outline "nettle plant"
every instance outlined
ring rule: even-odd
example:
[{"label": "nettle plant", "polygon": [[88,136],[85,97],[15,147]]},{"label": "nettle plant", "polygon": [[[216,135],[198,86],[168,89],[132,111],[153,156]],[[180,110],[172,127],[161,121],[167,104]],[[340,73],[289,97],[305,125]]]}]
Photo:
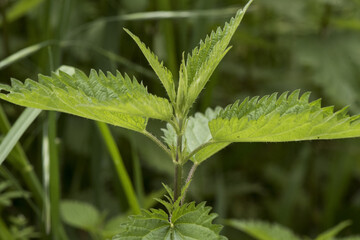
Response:
[{"label": "nettle plant", "polygon": [[[23,83],[15,79],[11,79],[11,86],[0,85],[0,97],[5,100],[22,106],[63,112],[103,122],[135,131],[145,135],[151,139],[167,153],[173,162],[175,171],[174,190],[164,185],[167,191],[166,200],[157,199],[166,209],[143,210],[140,215],[131,216],[128,221],[121,226],[120,233],[113,238],[114,240],[137,239],[196,239],[203,240],[228,239],[220,235],[221,225],[213,224],[216,214],[210,213],[211,208],[202,203],[186,202],[185,195],[197,167],[210,157],[233,142],[280,142],[360,137],[360,116],[348,116],[347,108],[334,112],[333,107],[321,107],[320,99],[309,103],[310,92],[301,95],[298,90],[291,93],[285,92],[279,96],[275,93],[269,96],[248,98],[242,101],[238,101],[224,108],[219,107],[207,109],[205,113],[198,113],[188,117],[192,106],[205,86],[216,67],[230,49],[229,43],[251,2],[250,2],[241,10],[225,26],[214,31],[189,54],[183,56],[179,71],[179,80],[176,84],[171,73],[139,38],[126,29],[125,30],[133,39],[139,47],[160,80],[166,91],[168,99],[156,96],[148,92],[146,87],[135,79],[117,72],[116,74],[91,71],[89,76],[77,69],[71,74],[60,71],[49,76],[39,75],[38,82],[28,79]],[[296,239],[282,236],[275,226],[274,231],[270,226],[232,221],[230,224],[260,239]],[[162,135],[163,141],[146,130],[149,117],[167,123]],[[183,165],[189,162],[194,163],[186,177],[183,173]],[[261,226],[265,226],[265,230],[279,235],[263,235]],[[255,231],[260,234],[251,234]]]}]

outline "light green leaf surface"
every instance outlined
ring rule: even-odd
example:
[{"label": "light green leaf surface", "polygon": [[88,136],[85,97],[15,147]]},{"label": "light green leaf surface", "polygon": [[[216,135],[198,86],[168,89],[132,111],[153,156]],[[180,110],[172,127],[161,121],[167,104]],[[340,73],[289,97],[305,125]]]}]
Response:
[{"label": "light green leaf surface", "polygon": [[84,230],[88,230],[92,231],[97,228],[101,221],[101,217],[98,211],[93,205],[83,202],[74,201],[70,200],[65,200],[61,202],[60,209],[63,221],[67,224],[73,227],[79,228]]},{"label": "light green leaf surface", "polygon": [[333,240],[335,236],[339,234],[342,230],[352,224],[351,223],[350,221],[344,221],[334,227],[319,235],[315,240]]},{"label": "light green leaf surface", "polygon": [[225,240],[226,238],[218,235],[222,228],[220,225],[213,224],[212,222],[217,215],[215,214],[210,214],[211,207],[205,207],[205,203],[201,203],[197,205],[193,202],[184,205],[175,209],[169,221],[169,216],[165,211],[158,209],[144,210],[141,215],[131,216],[126,224],[122,225],[122,231],[112,239],[115,240],[176,240]]},{"label": "light green leaf surface", "polygon": [[216,153],[231,143],[226,142],[218,143],[210,143],[212,138],[208,123],[217,116],[221,109],[219,107],[214,110],[209,108],[204,112],[206,114],[196,113],[194,117],[190,117],[187,124],[185,134],[186,144],[187,150],[190,154],[192,152],[201,146],[207,144],[206,146],[192,156],[192,161],[197,162],[195,163],[200,163]]},{"label": "light green leaf surface", "polygon": [[143,43],[142,43],[140,39],[127,29],[124,29],[133,39],[141,50],[151,66],[159,78],[163,85],[172,103],[176,102],[175,101],[175,86],[172,74],[164,65],[163,67],[163,62],[159,62],[158,57]]},{"label": "light green leaf surface", "polygon": [[302,240],[298,237],[288,229],[277,224],[272,224],[260,221],[248,221],[232,220],[228,220],[227,225],[231,226],[246,233],[251,236],[255,239],[260,240]]},{"label": "light green leaf surface", "polygon": [[305,93],[300,98],[298,89],[288,96],[288,92],[283,94],[278,98],[276,93],[262,98],[255,97],[251,99],[247,98],[242,103],[238,102],[228,106],[220,112],[217,118],[209,122],[209,127],[212,135],[215,142],[278,142],[327,139],[347,138],[360,136],[360,126],[359,115],[350,117],[347,113],[347,108],[334,112],[332,107],[321,107],[320,99],[309,103],[310,93]]},{"label": "light green leaf surface", "polygon": [[97,73],[96,71],[92,70],[89,77],[85,75],[82,71],[76,70],[74,75],[71,76],[60,70],[59,74],[53,73],[51,77],[39,75],[39,83],[27,78],[24,84],[16,79],[12,79],[12,87],[1,84],[0,91],[10,92],[7,94],[0,93],[0,98],[13,103],[23,106],[64,112],[91,119],[100,121],[141,132],[145,129],[147,122],[147,118],[154,118],[164,120],[170,119],[172,115],[172,107],[168,100],[149,94],[144,86],[136,81],[136,79],[131,80],[128,75],[123,76],[118,71],[115,77],[111,72],[106,75],[102,72]]},{"label": "light green leaf surface", "polygon": [[[185,152],[189,154],[201,146],[205,146],[203,148],[191,157],[191,160],[197,163],[200,163],[216,153],[231,143],[211,143],[212,136],[209,128],[208,123],[217,116],[221,109],[220,107],[213,109],[209,108],[207,109],[204,114],[198,112],[193,116],[189,118],[187,123],[186,128],[184,135],[184,140]],[[176,133],[173,127],[169,123],[166,129],[163,129],[165,141],[171,149],[175,149],[176,143]]]},{"label": "light green leaf surface", "polygon": [[205,41],[201,41],[199,46],[194,49],[191,54],[187,54],[187,60],[183,59],[180,69],[180,78],[177,99],[178,109],[183,112],[187,112],[205,86],[216,67],[225,55],[229,49],[228,46],[232,37],[239,25],[247,9],[253,0],[250,0],[244,8],[238,11],[235,17],[231,19],[229,23],[226,23],[223,29],[219,28],[215,31],[211,32],[210,36],[206,36]]}]

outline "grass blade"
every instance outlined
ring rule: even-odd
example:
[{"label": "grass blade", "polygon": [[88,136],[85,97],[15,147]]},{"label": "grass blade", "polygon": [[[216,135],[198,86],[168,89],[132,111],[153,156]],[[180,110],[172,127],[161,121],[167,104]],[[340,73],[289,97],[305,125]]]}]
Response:
[{"label": "grass blade", "polygon": [[[19,0],[21,1],[17,1],[9,10],[7,16],[7,20],[9,23],[16,20],[25,15],[25,14],[33,9],[43,2],[43,0]],[[0,19],[0,27],[3,23]]]},{"label": "grass blade", "polygon": [[[165,40],[165,48],[167,56],[167,60],[169,67],[170,71],[174,74],[176,74],[178,69],[178,65],[177,60],[175,42],[175,37],[174,26],[172,22],[168,20],[169,21],[162,21],[160,24],[160,31],[163,35]],[[171,5],[169,0],[158,0],[157,2],[159,6],[160,6],[164,9],[161,10],[171,10]],[[178,75],[174,75],[175,80],[177,76]]]},{"label": "grass blade", "polygon": [[124,57],[123,57],[105,49],[95,45],[86,43],[79,41],[60,41],[59,45],[64,48],[83,48],[94,52],[110,60],[120,64],[126,67],[144,75],[152,79],[156,79],[156,76],[153,71],[150,70],[146,68],[139,64],[133,62]]},{"label": "grass blade", "polygon": [[15,240],[10,232],[7,227],[5,223],[1,217],[0,220],[0,239]]},{"label": "grass blade", "polygon": [[29,56],[45,47],[52,44],[54,42],[52,41],[44,41],[30,46],[22,49],[0,61],[0,70],[20,60],[21,59]]},{"label": "grass blade", "polygon": [[35,119],[40,114],[41,110],[37,109],[27,108],[21,115],[10,130],[1,143],[0,148],[0,166],[6,158],[19,140],[20,138],[26,130]]},{"label": "grass blade", "polygon": [[126,67],[133,69],[133,70],[142,74],[150,78],[155,78],[155,74],[151,71],[144,67],[114,53],[106,50],[102,48],[91,44],[87,44],[83,42],[73,41],[63,41],[49,40],[51,41],[46,41],[38,43],[22,49],[0,61],[0,70],[1,70],[22,59],[30,56],[46,47],[54,45],[58,45],[62,48],[71,48],[69,47],[84,48],[93,51],[99,54]]},{"label": "grass blade", "polygon": [[350,225],[351,225],[351,221],[343,221],[341,223],[319,235],[315,240],[331,240],[344,229]]},{"label": "grass blade", "polygon": [[[43,206],[43,194],[41,185],[39,180],[34,171],[32,166],[29,161],[23,149],[19,143],[17,143],[14,148],[12,152],[8,155],[9,164],[11,164],[16,170],[20,172],[23,178],[25,183],[28,187],[32,194],[35,200],[38,204],[38,206]],[[11,126],[0,104],[0,132],[6,135],[11,128]],[[34,210],[38,212],[38,209]]]},{"label": "grass blade", "polygon": [[43,185],[45,197],[44,196],[44,201],[43,214],[45,230],[46,234],[50,234],[51,224],[51,206],[49,196],[50,174],[50,154],[49,143],[48,124],[45,124],[43,128],[42,149],[42,161]]},{"label": "grass blade", "polygon": [[173,19],[190,18],[213,17],[225,17],[230,16],[237,12],[239,7],[233,8],[214,9],[206,10],[184,11],[161,11],[141,12],[135,13],[125,14],[118,16],[114,16],[110,17],[100,18],[92,22],[90,22],[80,26],[69,32],[66,39],[72,38],[77,35],[81,34],[82,32],[92,28],[93,26],[102,24],[113,23],[111,22],[132,21],[150,20],[161,19]]},{"label": "grass blade", "polygon": [[[56,144],[56,112],[48,112],[48,123],[44,126],[43,143],[43,168],[44,186],[46,195],[45,208],[45,226],[47,234],[51,234],[53,240],[61,236],[62,225],[60,219],[60,177],[59,162]],[[67,236],[63,234],[62,239],[63,239]]]},{"label": "grass blade", "polygon": [[127,172],[121,156],[114,139],[112,135],[111,134],[110,130],[106,124],[102,122],[97,122],[97,125],[102,135],[113,161],[121,183],[125,191],[129,206],[130,206],[134,214],[140,214],[140,207],[133,187],[129,176]]}]

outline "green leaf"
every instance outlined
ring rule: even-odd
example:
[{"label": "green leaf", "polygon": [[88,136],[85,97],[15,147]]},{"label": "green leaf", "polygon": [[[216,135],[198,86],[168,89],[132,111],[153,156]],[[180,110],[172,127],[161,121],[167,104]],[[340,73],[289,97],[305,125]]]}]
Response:
[{"label": "green leaf", "polygon": [[214,70],[230,48],[227,48],[232,37],[239,25],[245,13],[253,0],[250,0],[244,8],[238,11],[235,17],[231,19],[229,23],[226,23],[223,29],[219,28],[215,31],[211,32],[210,36],[206,36],[205,41],[200,41],[200,45],[193,50],[192,53],[187,55],[186,62],[184,56],[180,69],[180,76],[177,100],[177,108],[182,113],[186,113],[194,102],[208,81]]},{"label": "green leaf", "polygon": [[[209,121],[214,120],[222,108],[218,107],[214,109],[208,108],[204,114],[198,112],[194,116],[189,118],[186,127],[184,135],[184,139],[185,153],[189,154],[201,146],[205,146],[202,149],[192,156],[191,155],[191,160],[197,163],[200,163],[208,158],[225,147],[231,143],[211,143],[212,138],[210,130],[208,126]],[[176,145],[176,133],[173,127],[169,123],[166,129],[162,129],[164,133],[164,139],[170,148],[174,150]]]},{"label": "green leaf", "polygon": [[160,63],[157,56],[143,43],[142,43],[140,39],[127,29],[123,28],[133,39],[141,50],[151,66],[159,78],[163,85],[172,103],[176,102],[175,101],[175,94],[176,96],[174,82],[172,74],[164,65],[163,67],[163,62]]},{"label": "green leaf", "polygon": [[194,117],[190,117],[187,124],[185,134],[186,147],[188,152],[190,153],[206,143],[206,146],[192,156],[191,160],[197,163],[200,163],[216,153],[231,143],[224,142],[226,143],[211,143],[212,139],[212,136],[209,128],[208,123],[212,120],[217,116],[221,109],[222,108],[218,107],[213,110],[209,108],[205,111],[205,114],[200,113],[196,113]]},{"label": "green leaf", "polygon": [[228,106],[220,112],[216,119],[209,122],[209,127],[212,135],[215,142],[277,142],[343,138],[360,137],[360,126],[359,115],[350,117],[347,113],[347,108],[334,112],[332,107],[321,107],[320,100],[309,102],[310,93],[305,93],[300,98],[298,89],[288,96],[287,91],[278,98],[276,93],[269,96],[264,96],[263,98],[255,97],[251,99],[247,98],[242,103],[238,102]]},{"label": "green leaf", "polygon": [[98,227],[101,221],[100,213],[98,211],[93,205],[87,203],[75,201],[67,200],[61,202],[60,209],[63,221],[67,224],[73,227],[78,228],[85,230],[92,231]]},{"label": "green leaf", "polygon": [[112,73],[104,74],[101,70],[98,74],[95,70],[92,70],[89,77],[85,75],[82,71],[76,70],[73,76],[61,71],[57,74],[53,73],[51,77],[39,75],[39,83],[27,78],[24,84],[16,79],[12,79],[12,87],[1,84],[0,89],[10,93],[6,94],[0,93],[0,98],[19,105],[47,110],[52,110],[64,112],[130,129],[141,132],[145,129],[148,118],[152,118],[164,120],[170,119],[172,115],[172,106],[166,99],[158,97],[148,93],[146,88],[135,80],[135,77],[132,81],[128,75],[123,76],[118,71],[115,77]]},{"label": "green leaf", "polygon": [[127,222],[121,226],[121,232],[112,239],[115,240],[175,240],[223,240],[228,239],[219,235],[222,228],[222,226],[213,224],[212,221],[216,218],[217,214],[210,214],[211,207],[205,207],[205,203],[201,203],[197,205],[193,202],[191,202],[177,208],[173,211],[171,217],[164,211],[160,209],[143,210],[142,215],[131,216]]},{"label": "green leaf", "polygon": [[352,224],[351,223],[350,221],[345,221],[343,222],[342,222],[336,226],[319,235],[315,240],[333,240],[335,236],[345,228]]},{"label": "green leaf", "polygon": [[177,137],[176,132],[174,128],[171,124],[167,123],[166,126],[166,128],[162,128],[163,135],[162,137],[166,144],[168,145],[172,152],[174,152],[176,149]]},{"label": "green leaf", "polygon": [[272,224],[260,221],[248,221],[232,220],[228,220],[226,225],[229,225],[248,234],[256,239],[261,240],[300,240],[300,238],[298,237],[292,232],[288,229],[284,227],[277,224]]}]

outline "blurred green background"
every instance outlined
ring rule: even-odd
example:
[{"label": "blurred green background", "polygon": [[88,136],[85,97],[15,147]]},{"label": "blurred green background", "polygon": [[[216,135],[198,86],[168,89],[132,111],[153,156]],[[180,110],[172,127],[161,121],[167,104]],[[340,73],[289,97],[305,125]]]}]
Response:
[{"label": "blurred green background", "polygon": [[[46,74],[61,65],[71,65],[89,73],[90,69],[125,72],[135,76],[145,84],[152,93],[165,97],[165,92],[136,45],[122,28],[126,27],[141,38],[165,63],[176,77],[183,51],[189,52],[212,30],[224,24],[247,1],[233,0],[87,0],[1,0],[0,41],[0,83],[9,83],[11,76],[18,79],[35,78],[38,73]],[[349,105],[351,114],[360,114],[360,0],[255,0],[232,41],[233,47],[221,63],[192,110],[204,112],[207,107],[224,106],[247,96],[262,95],[299,89],[312,92],[312,99],[322,98],[323,106],[335,105],[336,110]],[[199,167],[189,192],[189,200],[205,201],[219,214],[219,218],[261,219],[282,224],[291,228],[299,234],[313,236],[343,220],[351,219],[352,224],[343,234],[360,234],[360,140],[345,140],[271,144],[253,143],[232,144]],[[94,122],[58,112],[56,145],[58,152],[60,185],[61,199],[74,200],[90,203],[102,213],[98,225],[99,231],[111,229],[127,215],[129,208],[122,188],[103,140]],[[27,174],[32,167],[44,189],[47,183],[42,154],[43,129],[47,122],[47,113],[43,112],[25,133],[18,148],[0,168],[0,229],[6,229],[16,240],[33,238],[52,239],[43,202],[34,199],[34,190],[29,187]],[[161,182],[172,184],[173,172],[171,160],[153,143],[139,134],[117,128],[111,129],[134,185],[142,207],[158,207],[151,198],[163,194]],[[6,117],[12,123],[19,117],[23,108],[1,101],[0,141],[7,130],[5,122]],[[90,233],[64,224],[65,232],[57,239],[98,239],[95,232]],[[223,233],[231,239],[249,239],[237,231],[225,226]],[[152,121],[149,130],[159,136],[164,123]],[[32,166],[17,163],[20,158],[29,160]],[[45,237],[47,230],[51,237]]]}]

